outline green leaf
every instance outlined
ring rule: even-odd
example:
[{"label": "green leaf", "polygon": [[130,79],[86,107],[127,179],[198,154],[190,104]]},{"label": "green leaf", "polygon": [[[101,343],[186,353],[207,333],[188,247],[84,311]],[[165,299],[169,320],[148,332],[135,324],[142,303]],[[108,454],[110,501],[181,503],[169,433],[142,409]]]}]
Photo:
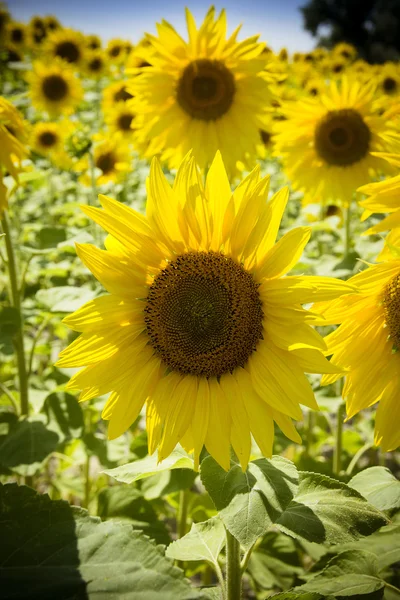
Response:
[{"label": "green leaf", "polygon": [[278,600],[319,600],[323,598],[329,600],[334,597],[328,596],[322,596],[316,593],[300,592],[288,591],[277,594],[269,597]]},{"label": "green leaf", "polygon": [[380,466],[375,466],[366,469],[354,476],[350,481],[348,485],[359,492],[363,496],[373,505],[380,510],[390,510],[400,508],[400,481],[396,479],[392,473],[387,468]]},{"label": "green leaf", "polygon": [[152,506],[143,496],[140,490],[129,486],[123,486],[118,485],[101,490],[98,496],[98,514],[102,519],[121,518],[128,520],[135,530],[139,530],[160,544],[168,545],[171,541],[170,537],[166,528],[164,521],[158,519],[157,514]]},{"label": "green leaf", "polygon": [[265,534],[272,523],[276,521],[292,500],[297,489],[298,481],[298,473],[293,463],[279,456],[274,457],[270,460],[260,459],[250,463],[245,474],[238,464],[234,463],[229,472],[225,472],[212,457],[209,456],[201,462],[201,479],[212,499],[226,527],[245,549],[249,549],[259,537]]},{"label": "green leaf", "polygon": [[88,515],[87,511],[74,507],[63,501],[51,501],[47,495],[40,495],[30,488],[9,484],[0,486],[0,576],[2,598],[26,598],[29,590],[29,598],[44,600],[65,600],[78,599],[101,600],[105,598],[127,600],[204,600],[206,596],[192,588],[181,570],[173,566],[171,561],[165,557],[163,549],[138,532],[133,531],[130,525],[111,521],[103,522]]},{"label": "green leaf", "polygon": [[49,420],[48,427],[57,433],[61,441],[76,438],[81,438],[84,430],[84,423],[83,412],[81,406],[73,395],[63,392],[54,392],[47,397],[45,403],[44,408]]},{"label": "green leaf", "polygon": [[194,460],[182,449],[178,448],[172,452],[170,456],[165,459],[160,463],[158,463],[158,456],[157,452],[150,456],[116,468],[103,471],[106,474],[114,478],[118,481],[129,484],[160,472],[172,469],[194,469]]},{"label": "green leaf", "polygon": [[[178,491],[190,489],[194,482],[198,474],[194,471],[189,469],[183,469],[179,468],[161,472],[155,475],[152,475],[143,480],[141,487],[142,494],[146,499],[150,500],[167,496]],[[196,499],[206,502],[205,498],[210,498],[207,496],[196,495]],[[191,504],[191,515],[194,520],[195,517],[193,512],[194,508]],[[199,522],[205,518],[198,518]]]},{"label": "green leaf", "polygon": [[84,287],[60,286],[48,289],[41,289],[37,292],[36,297],[39,303],[43,305],[52,312],[65,312],[69,313],[74,311],[81,307],[85,303],[91,300],[95,297],[95,293],[91,290]]},{"label": "green leaf", "polygon": [[325,569],[307,582],[300,588],[307,591],[320,593],[324,595],[329,594],[336,596],[351,596],[376,592],[384,587],[384,582],[380,577],[376,558],[371,552],[350,550],[341,553],[333,558],[329,562]]},{"label": "green leaf", "polygon": [[276,524],[282,531],[296,538],[329,545],[349,542],[372,533],[387,523],[386,517],[379,511],[365,500],[359,493],[342,483],[323,475],[313,473],[301,472],[299,488],[294,498],[287,507],[283,514],[277,519]]},{"label": "green leaf", "polygon": [[2,466],[14,469],[22,465],[32,465],[32,469],[29,473],[35,472],[41,462],[52,452],[56,449],[59,441],[58,435],[54,432],[49,430],[40,420],[37,420],[33,417],[20,421],[14,425],[0,447],[0,462]]},{"label": "green leaf", "polygon": [[218,558],[225,544],[226,540],[225,528],[220,518],[216,516],[204,522],[193,524],[189,533],[171,544],[167,549],[166,555],[171,558],[184,561],[206,561],[212,565],[218,565]]},{"label": "green leaf", "polygon": [[66,238],[66,232],[65,228],[57,227],[42,227],[38,233],[38,239],[39,247],[42,249],[56,248],[59,243],[65,242]]}]

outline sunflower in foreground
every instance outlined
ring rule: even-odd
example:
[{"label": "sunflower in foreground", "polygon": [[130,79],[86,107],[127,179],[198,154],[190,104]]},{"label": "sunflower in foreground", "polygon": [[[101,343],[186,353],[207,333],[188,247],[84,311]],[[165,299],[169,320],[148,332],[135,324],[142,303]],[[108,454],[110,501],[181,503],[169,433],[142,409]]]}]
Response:
[{"label": "sunflower in foreground", "polygon": [[54,60],[50,66],[40,62],[33,63],[33,71],[27,74],[27,79],[30,84],[30,91],[33,107],[45,110],[52,115],[63,114],[71,114],[79,103],[83,95],[83,90],[80,82],[75,76],[72,70],[61,61]]},{"label": "sunflower in foreground", "polygon": [[[392,145],[387,135],[393,129],[391,120],[387,119],[387,115],[374,113],[374,86],[364,85],[344,77],[341,82],[332,82],[325,92],[313,98],[288,103],[281,109],[286,119],[276,124],[275,155],[282,157],[284,168],[294,187],[304,192],[304,204],[317,203],[341,202],[343,206],[347,206],[357,188],[379,172],[391,172],[391,166],[385,161],[374,153],[378,151],[390,151]],[[399,139],[399,134],[393,131],[393,140]]]},{"label": "sunflower in foreground", "polygon": [[[379,402],[375,424],[375,444],[381,446],[384,451],[395,450],[400,444],[400,401],[400,267],[400,248],[396,248],[397,257],[378,265],[370,267],[348,280],[359,292],[328,303],[321,303],[314,305],[313,310],[318,312],[324,317],[324,324],[340,324],[339,328],[325,338],[328,348],[334,362],[347,370],[343,396],[346,401],[347,420],[351,418],[361,410],[370,407]],[[340,378],[343,374],[326,374],[322,380],[322,385],[328,385]]]},{"label": "sunflower in foreground", "polygon": [[177,167],[191,147],[197,162],[203,168],[210,164],[217,150],[221,151],[225,165],[231,173],[235,171],[237,161],[250,154],[255,162],[260,130],[264,128],[265,119],[268,114],[268,102],[271,96],[269,84],[275,78],[264,70],[270,59],[262,53],[265,45],[257,42],[258,36],[237,42],[238,27],[227,41],[226,36],[226,16],[224,10],[216,19],[213,7],[208,13],[199,29],[188,9],[186,13],[189,41],[183,40],[169,23],[164,21],[158,25],[158,37],[148,35],[151,54],[151,65],[138,70],[128,89],[135,97],[134,111],[137,115],[137,134],[139,145],[147,146],[146,157],[158,154],[172,168]]},{"label": "sunflower in foreground", "polygon": [[4,172],[8,172],[18,182],[18,173],[21,166],[21,162],[27,155],[27,151],[25,147],[26,137],[26,131],[24,122],[20,113],[13,105],[4,98],[0,97],[0,219],[3,210],[7,208],[7,196],[6,189],[2,181]]},{"label": "sunflower in foreground", "polygon": [[244,470],[249,460],[252,433],[264,455],[271,456],[275,422],[291,440],[301,442],[291,420],[303,418],[300,404],[317,409],[313,392],[304,372],[339,373],[338,368],[323,357],[324,341],[311,325],[316,315],[302,308],[302,303],[335,298],[353,289],[346,283],[332,278],[299,276],[284,277],[300,257],[310,235],[310,228],[293,229],[274,244],[288,196],[288,190],[280,190],[267,204],[269,177],[260,179],[259,168],[254,169],[232,194],[224,166],[219,153],[211,165],[204,189],[194,159],[188,155],[179,168],[172,189],[164,177],[157,159],[153,159],[148,184],[147,217],[103,195],[100,200],[104,210],[85,206],[82,210],[109,233],[104,251],[90,244],[77,244],[78,255],[109,293],[90,302],[65,319],[65,323],[82,335],[60,354],[58,367],[86,367],[71,378],[67,389],[81,390],[80,401],[112,392],[101,415],[109,422],[108,434],[110,439],[118,437],[130,427],[146,402],[149,453],[159,450],[159,461],[168,456],[179,442],[189,451],[193,450],[197,467],[203,445],[225,470],[229,469],[231,443]]}]

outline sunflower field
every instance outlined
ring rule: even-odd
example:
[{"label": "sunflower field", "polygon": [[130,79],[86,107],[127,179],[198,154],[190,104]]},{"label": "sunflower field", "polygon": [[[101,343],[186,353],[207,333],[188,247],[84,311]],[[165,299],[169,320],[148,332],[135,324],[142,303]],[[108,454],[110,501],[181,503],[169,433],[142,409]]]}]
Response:
[{"label": "sunflower field", "polygon": [[248,38],[227,27],[227,14],[211,7],[199,24],[187,9],[185,38],[166,20],[135,43],[122,39],[103,40],[65,27],[53,16],[37,16],[22,24],[0,5],[0,595],[3,600],[241,600],[400,599],[400,123],[400,63],[368,64],[346,43],[305,53],[274,52],[257,34]]}]

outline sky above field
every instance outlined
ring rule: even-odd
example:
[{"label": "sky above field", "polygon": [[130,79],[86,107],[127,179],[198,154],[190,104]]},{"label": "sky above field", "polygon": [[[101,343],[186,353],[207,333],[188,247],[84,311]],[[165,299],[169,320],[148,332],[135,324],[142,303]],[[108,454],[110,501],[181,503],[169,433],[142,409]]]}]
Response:
[{"label": "sky above field", "polygon": [[[106,40],[115,37],[121,37],[136,42],[145,31],[151,33],[155,33],[155,23],[163,18],[171,22],[181,34],[185,34],[184,8],[188,5],[198,21],[202,19],[212,0],[193,1],[189,0],[62,0],[9,0],[8,5],[14,19],[27,22],[33,14],[39,15],[54,14],[66,26],[79,29],[85,33],[96,33]],[[314,46],[313,38],[303,30],[302,19],[299,7],[305,4],[307,0],[227,0],[223,2],[215,2],[216,9],[227,8],[228,26],[231,32],[239,23],[243,23],[241,38],[258,33],[275,51],[284,46],[292,52],[296,50],[307,51]]]}]

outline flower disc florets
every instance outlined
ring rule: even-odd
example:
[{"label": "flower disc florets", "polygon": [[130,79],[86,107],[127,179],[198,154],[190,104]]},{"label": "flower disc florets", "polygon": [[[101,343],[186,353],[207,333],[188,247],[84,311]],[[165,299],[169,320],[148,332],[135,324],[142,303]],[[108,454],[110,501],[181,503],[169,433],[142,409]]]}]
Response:
[{"label": "flower disc florets", "polygon": [[391,279],[386,286],[383,293],[383,304],[386,324],[389,330],[389,337],[393,344],[393,348],[396,350],[400,349],[400,275],[397,275]]},{"label": "flower disc florets", "polygon": [[314,141],[317,154],[330,165],[349,166],[361,160],[368,154],[371,136],[370,130],[361,116],[356,110],[350,109],[340,109],[342,110],[331,111],[324,117],[316,127]]}]

